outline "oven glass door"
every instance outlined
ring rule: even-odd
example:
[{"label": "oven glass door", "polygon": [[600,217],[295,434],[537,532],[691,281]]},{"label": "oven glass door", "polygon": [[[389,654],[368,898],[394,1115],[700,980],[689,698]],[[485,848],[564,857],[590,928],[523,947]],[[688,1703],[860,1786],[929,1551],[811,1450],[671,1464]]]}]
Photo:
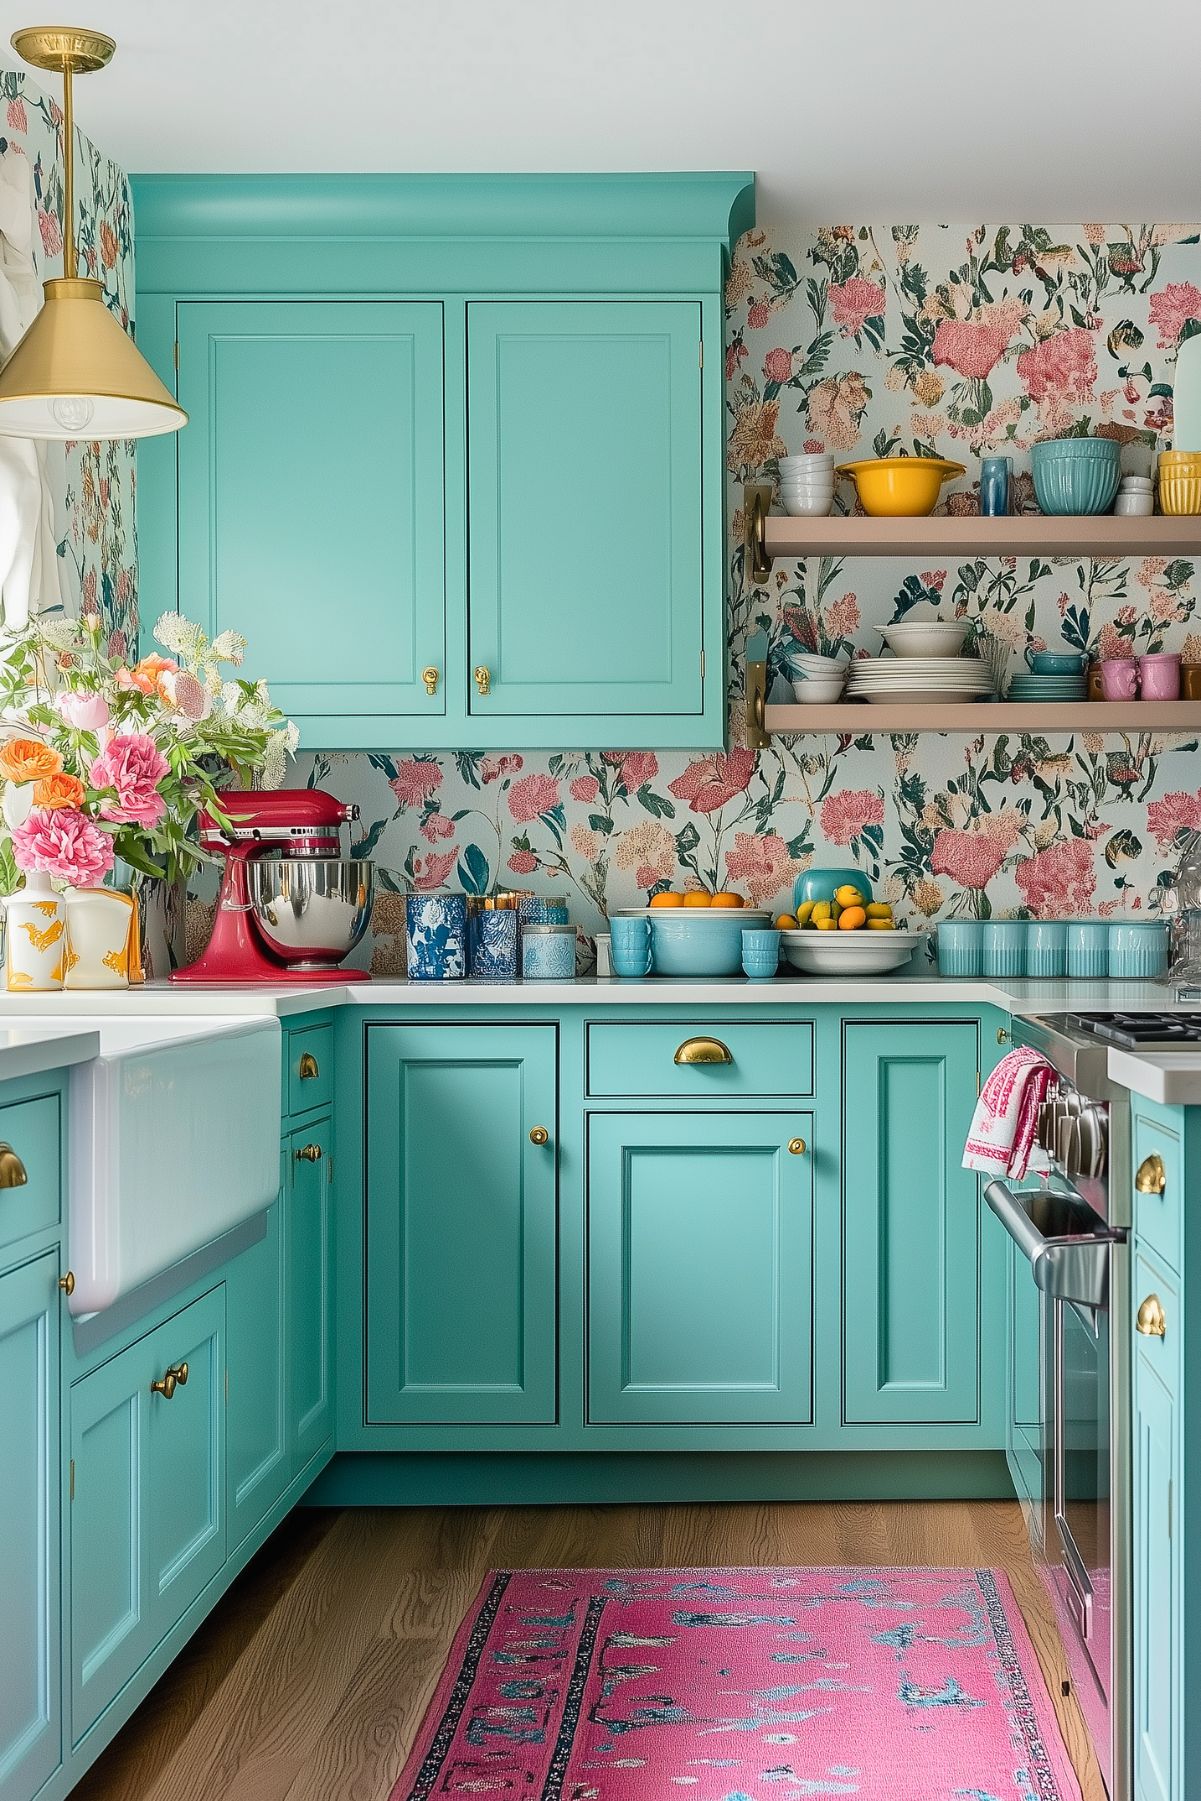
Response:
[{"label": "oven glass door", "polygon": [[1108,1699],[1111,1677],[1110,1576],[1111,1540],[1110,1509],[1110,1356],[1108,1311],[1047,1297],[1044,1325],[1045,1368],[1049,1390],[1045,1415],[1048,1438],[1045,1466],[1049,1476],[1047,1553],[1059,1559],[1055,1585],[1073,1623],[1102,1696]]}]

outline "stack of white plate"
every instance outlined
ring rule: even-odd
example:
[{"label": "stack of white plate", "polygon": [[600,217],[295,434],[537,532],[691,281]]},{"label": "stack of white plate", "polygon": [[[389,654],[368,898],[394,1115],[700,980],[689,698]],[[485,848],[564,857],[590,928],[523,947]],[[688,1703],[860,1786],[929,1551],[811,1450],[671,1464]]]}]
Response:
[{"label": "stack of white plate", "polygon": [[847,697],[876,703],[909,704],[969,701],[994,695],[994,685],[988,665],[974,658],[909,656],[902,658],[862,658],[852,662],[846,689]]},{"label": "stack of white plate", "polygon": [[807,704],[829,704],[837,701],[842,695],[845,678],[849,665],[847,659],[838,659],[810,653],[801,653],[793,656],[792,661],[799,677],[791,683],[797,701]]},{"label": "stack of white plate", "polygon": [[835,477],[832,454],[810,453],[779,459],[779,498],[786,512],[793,516],[824,516],[830,513],[833,502]]}]

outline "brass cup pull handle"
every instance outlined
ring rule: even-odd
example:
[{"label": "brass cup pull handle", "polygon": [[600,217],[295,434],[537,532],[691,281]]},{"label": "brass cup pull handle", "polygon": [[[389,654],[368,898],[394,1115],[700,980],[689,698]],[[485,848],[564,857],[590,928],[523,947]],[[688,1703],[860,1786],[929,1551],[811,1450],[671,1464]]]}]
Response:
[{"label": "brass cup pull handle", "polygon": [[804,1155],[807,1149],[807,1145],[806,1140],[802,1137],[794,1137],[789,1140],[787,1147],[789,1153],[795,1155]]},{"label": "brass cup pull handle", "polygon": [[481,664],[475,667],[473,672],[478,691],[481,696],[489,696],[491,679],[489,667]]},{"label": "brass cup pull handle", "polygon": [[529,1137],[532,1144],[540,1147],[548,1144],[550,1135],[548,1129],[543,1126],[535,1126],[530,1130]]},{"label": "brass cup pull handle", "polygon": [[160,1394],[165,1400],[171,1400],[174,1396],[177,1384],[177,1376],[169,1369],[162,1378],[152,1381],[150,1388],[152,1393]]},{"label": "brass cup pull handle", "polygon": [[432,665],[424,668],[420,674],[428,696],[434,696],[437,691],[440,673],[437,667]]},{"label": "brass cup pull handle", "polygon": [[315,1056],[307,1051],[302,1053],[299,1061],[298,1070],[299,1080],[305,1080],[317,1079],[320,1074],[319,1064]]},{"label": "brass cup pull handle", "polygon": [[735,1060],[728,1047],[720,1040],[710,1037],[696,1037],[685,1041],[676,1050],[673,1060],[676,1065],[732,1064]]},{"label": "brass cup pull handle", "polygon": [[1157,1153],[1151,1153],[1140,1165],[1135,1176],[1135,1188],[1138,1193],[1151,1195],[1162,1196],[1166,1189],[1166,1170],[1161,1156]]},{"label": "brass cup pull handle", "polygon": [[1162,1304],[1157,1294],[1152,1293],[1144,1299],[1139,1308],[1136,1319],[1136,1330],[1140,1335],[1156,1338],[1164,1338],[1166,1334],[1166,1319]]},{"label": "brass cup pull handle", "polygon": [[58,1285],[61,1291],[69,1297],[74,1293],[76,1285],[76,1279],[72,1270],[68,1269],[66,1273],[58,1279]]},{"label": "brass cup pull handle", "polygon": [[323,1155],[322,1147],[316,1143],[310,1142],[298,1148],[295,1154],[298,1160],[314,1163],[320,1161]]},{"label": "brass cup pull handle", "polygon": [[189,1371],[188,1363],[185,1359],[176,1365],[169,1366],[165,1374],[169,1377],[173,1377],[176,1383],[181,1387],[186,1385],[188,1381]]},{"label": "brass cup pull handle", "polygon": [[27,1184],[28,1178],[26,1167],[11,1145],[6,1142],[0,1142],[0,1189],[20,1187]]}]

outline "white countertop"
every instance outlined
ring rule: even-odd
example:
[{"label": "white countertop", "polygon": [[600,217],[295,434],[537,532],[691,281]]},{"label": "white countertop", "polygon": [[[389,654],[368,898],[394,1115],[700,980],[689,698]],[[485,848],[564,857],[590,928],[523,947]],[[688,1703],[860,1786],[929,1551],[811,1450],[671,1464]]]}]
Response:
[{"label": "white countertop", "polygon": [[0,1082],[43,1073],[91,1060],[98,1054],[100,1040],[98,1031],[80,1028],[78,1022],[57,1024],[48,1019],[37,1022],[0,1026]]},{"label": "white countertop", "polygon": [[1118,1085],[1153,1101],[1171,1105],[1201,1105],[1201,1051],[1133,1051],[1111,1048],[1108,1054],[1107,1067],[1110,1078]]}]

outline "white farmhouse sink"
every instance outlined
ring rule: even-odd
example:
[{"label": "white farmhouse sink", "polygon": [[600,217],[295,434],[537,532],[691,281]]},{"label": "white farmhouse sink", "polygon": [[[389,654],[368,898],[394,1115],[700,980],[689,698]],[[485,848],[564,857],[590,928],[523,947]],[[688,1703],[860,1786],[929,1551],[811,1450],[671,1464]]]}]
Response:
[{"label": "white farmhouse sink", "polygon": [[215,1018],[79,1018],[60,1022],[99,1031],[100,1055],[70,1073],[69,1242],[75,1286],[69,1305],[74,1316],[93,1314],[267,1208],[278,1194],[281,1103],[281,1035],[278,1019]]}]

